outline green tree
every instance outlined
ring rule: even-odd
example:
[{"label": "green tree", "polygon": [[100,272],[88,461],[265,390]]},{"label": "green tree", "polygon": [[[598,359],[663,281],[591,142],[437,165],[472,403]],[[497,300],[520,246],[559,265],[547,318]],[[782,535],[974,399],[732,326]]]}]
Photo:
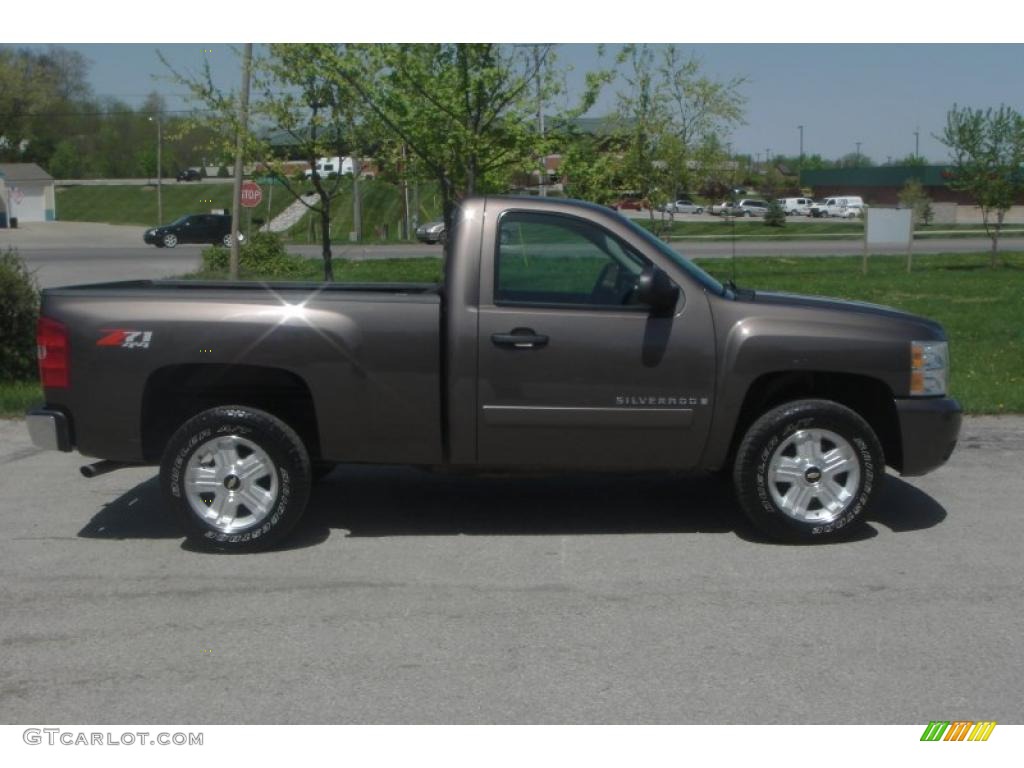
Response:
[{"label": "green tree", "polygon": [[322,157],[353,157],[353,167],[351,179],[357,240],[361,238],[360,158],[374,140],[375,123],[364,115],[357,97],[343,80],[330,76],[330,65],[345,54],[345,46],[337,44],[274,44],[258,70],[257,83],[262,92],[255,111],[289,136],[287,153],[305,160],[311,172],[310,181],[316,193],[316,202],[311,202],[301,193],[305,185],[293,183],[282,170],[282,154],[265,145],[261,146],[261,156],[287,191],[318,217],[321,234],[321,251],[326,282],[333,280],[331,240],[331,202],[339,193],[344,180],[340,167],[336,175],[324,175],[316,172],[317,161]]},{"label": "green tree", "polygon": [[[559,87],[548,66],[554,49],[551,45],[522,47],[493,44],[459,44],[400,44],[350,45],[337,54],[327,73],[353,91],[363,106],[381,125],[392,148],[403,145],[410,155],[409,170],[437,182],[448,228],[456,201],[469,195],[506,189],[514,173],[533,169],[548,143],[538,127],[538,109]],[[578,113],[589,107],[597,93],[588,87]]]},{"label": "green tree", "polygon": [[764,218],[764,225],[774,227],[784,227],[786,223],[786,215],[784,210],[780,204],[775,200],[771,200],[768,205],[768,208]]},{"label": "green tree", "polygon": [[79,149],[75,147],[72,141],[66,139],[59,142],[49,160],[48,169],[50,174],[59,179],[71,179],[82,178],[82,161]]},{"label": "green tree", "polygon": [[898,194],[898,199],[902,207],[912,209],[915,224],[922,224],[926,226],[931,223],[933,212],[930,199],[926,193],[920,180],[912,178],[907,180]]},{"label": "green tree", "polygon": [[[332,204],[345,180],[340,174],[325,176],[316,172],[317,161],[323,157],[354,156],[355,163],[371,142],[375,123],[366,117],[357,94],[330,70],[340,62],[352,59],[345,45],[337,44],[275,44],[259,51],[253,60],[253,93],[250,103],[250,126],[239,125],[235,93],[217,88],[208,62],[197,77],[177,72],[164,60],[175,81],[189,88],[192,101],[203,108],[183,128],[185,132],[204,131],[208,138],[207,150],[222,160],[233,155],[236,135],[242,131],[245,162],[263,166],[289,194],[309,209],[318,218],[325,281],[333,281],[333,259],[331,225]],[[283,161],[297,157],[307,163],[311,176],[286,174]],[[357,168],[351,180],[357,206],[359,198]],[[315,202],[304,195],[310,184],[316,192]]]},{"label": "green tree", "polygon": [[940,139],[950,150],[953,167],[951,177],[947,183],[951,189],[965,193],[981,208],[984,227],[991,241],[991,266],[998,266],[998,243],[1006,213],[1024,192],[1024,117],[1010,107],[1002,105],[997,109],[974,109],[966,107],[961,108],[955,105],[947,114],[946,125]]},{"label": "green tree", "polygon": [[742,76],[719,81],[707,75],[699,58],[685,53],[675,45],[668,45],[662,51],[658,72],[660,79],[658,95],[663,102],[667,118],[666,131],[676,138],[668,144],[674,156],[670,163],[676,190],[689,190],[711,177],[720,176],[729,157],[723,145],[724,138],[736,127],[743,124],[745,99],[740,91],[747,81]]},{"label": "green tree", "polygon": [[25,48],[0,48],[0,160],[47,162],[60,139],[73,132],[75,114],[91,95],[86,80],[89,64],[81,54],[54,45],[42,51]]}]

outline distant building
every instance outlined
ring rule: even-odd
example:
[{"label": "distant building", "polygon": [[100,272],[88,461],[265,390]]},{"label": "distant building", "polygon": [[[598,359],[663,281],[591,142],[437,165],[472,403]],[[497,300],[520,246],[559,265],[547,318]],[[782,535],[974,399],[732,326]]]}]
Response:
[{"label": "distant building", "polygon": [[0,163],[0,227],[9,227],[13,218],[19,223],[53,221],[56,217],[54,179],[35,163]]},{"label": "distant building", "polygon": [[[936,203],[955,203],[963,205],[974,205],[973,200],[964,193],[954,191],[947,185],[953,174],[953,167],[943,165],[923,165],[919,166],[883,166],[804,171],[800,174],[800,186],[812,188],[814,197],[821,198],[837,195],[856,195],[862,197],[867,203],[877,205],[896,205],[900,191],[910,179],[918,180],[931,200]],[[1022,198],[1018,203],[1024,203]]]}]

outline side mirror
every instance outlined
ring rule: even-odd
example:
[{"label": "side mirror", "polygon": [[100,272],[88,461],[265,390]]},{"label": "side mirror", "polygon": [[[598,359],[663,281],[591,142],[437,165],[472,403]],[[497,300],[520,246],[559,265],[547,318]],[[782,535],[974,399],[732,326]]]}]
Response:
[{"label": "side mirror", "polygon": [[673,314],[679,295],[679,288],[671,280],[665,272],[652,264],[648,264],[644,268],[637,282],[637,300],[651,308],[651,315],[658,317],[668,317]]}]

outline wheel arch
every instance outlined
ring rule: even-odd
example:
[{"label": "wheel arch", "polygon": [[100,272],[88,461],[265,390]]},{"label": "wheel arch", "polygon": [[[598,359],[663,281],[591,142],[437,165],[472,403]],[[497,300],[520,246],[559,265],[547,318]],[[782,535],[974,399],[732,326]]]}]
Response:
[{"label": "wheel arch", "polygon": [[755,379],[748,388],[735,423],[725,464],[730,464],[745,433],[757,418],[768,410],[783,403],[803,399],[820,399],[833,401],[850,408],[865,420],[875,433],[882,447],[885,463],[897,469],[902,468],[902,445],[898,417],[892,390],[885,382],[864,375],[826,371],[778,371],[764,374]]},{"label": "wheel arch", "polygon": [[147,461],[158,461],[170,437],[181,424],[201,412],[220,405],[247,405],[264,411],[282,420],[300,435],[312,459],[320,456],[320,441],[315,406],[310,389],[301,377],[286,369],[252,365],[202,364],[166,365],[148,376],[143,392],[140,423],[143,455]]}]

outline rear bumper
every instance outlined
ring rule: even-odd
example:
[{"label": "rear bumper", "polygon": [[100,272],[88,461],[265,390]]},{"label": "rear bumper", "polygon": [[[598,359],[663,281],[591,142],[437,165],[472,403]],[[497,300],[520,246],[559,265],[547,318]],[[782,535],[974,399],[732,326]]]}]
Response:
[{"label": "rear bumper", "polygon": [[69,417],[61,411],[45,408],[38,408],[30,411],[26,414],[26,424],[31,439],[34,445],[45,450],[55,450],[70,452],[73,448],[71,425]]},{"label": "rear bumper", "polygon": [[944,464],[950,457],[956,445],[960,428],[962,411],[958,402],[951,398],[930,398],[926,399],[896,399],[895,403],[899,421],[902,449],[902,466],[898,468],[903,476],[916,476],[925,474]]}]

